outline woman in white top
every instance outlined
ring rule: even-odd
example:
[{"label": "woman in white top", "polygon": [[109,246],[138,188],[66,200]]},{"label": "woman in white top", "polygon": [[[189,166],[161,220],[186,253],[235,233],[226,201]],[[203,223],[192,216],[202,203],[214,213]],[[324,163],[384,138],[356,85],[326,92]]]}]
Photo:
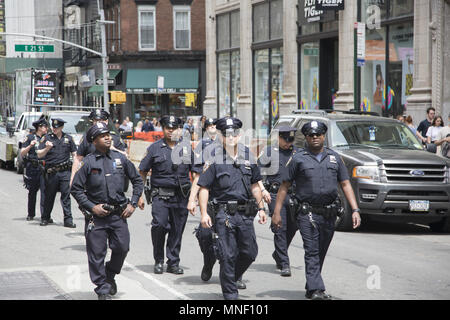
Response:
[{"label": "woman in white top", "polygon": [[432,126],[428,129],[427,134],[427,139],[428,144],[433,143],[435,143],[438,139],[440,130],[444,127],[444,123],[442,117],[440,116],[435,117],[435,118],[432,123]]},{"label": "woman in white top", "polygon": [[142,132],[143,123],[142,121],[138,121],[137,126],[135,128],[135,132]]}]

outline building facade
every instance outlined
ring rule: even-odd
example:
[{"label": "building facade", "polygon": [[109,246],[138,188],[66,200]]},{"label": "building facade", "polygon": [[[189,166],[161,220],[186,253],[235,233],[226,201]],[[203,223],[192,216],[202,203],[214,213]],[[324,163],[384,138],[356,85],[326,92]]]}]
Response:
[{"label": "building facade", "polygon": [[257,135],[261,137],[267,136],[279,116],[300,109],[311,109],[358,110],[376,112],[389,118],[405,114],[412,115],[416,123],[424,119],[427,107],[433,106],[446,119],[450,111],[450,94],[444,88],[449,85],[450,45],[448,32],[450,23],[450,0],[429,1],[425,0],[374,0],[336,1],[334,7],[321,7],[317,0],[251,0],[239,1],[217,0],[207,2],[206,8],[207,56],[207,95],[203,106],[209,116],[235,115],[243,119],[247,127],[256,129]]},{"label": "building facade", "polygon": [[[205,17],[205,0],[103,0],[105,20],[115,22],[106,26],[106,31],[108,58],[108,78],[109,90],[125,92],[127,98],[125,103],[111,106],[116,118],[124,119],[128,115],[133,121],[149,117],[159,117],[163,114],[173,114],[179,116],[184,116],[201,114],[206,90]],[[99,57],[73,49],[71,59],[66,59],[66,97],[78,104],[103,106],[102,65]],[[85,19],[80,21],[80,25],[87,25],[98,19],[98,10],[96,1],[72,1],[67,3],[66,10],[81,10],[81,15]],[[82,41],[87,41],[87,45],[97,51],[101,51],[99,26],[95,26],[86,31],[76,31],[74,37]],[[65,35],[70,38],[70,32]]]}]

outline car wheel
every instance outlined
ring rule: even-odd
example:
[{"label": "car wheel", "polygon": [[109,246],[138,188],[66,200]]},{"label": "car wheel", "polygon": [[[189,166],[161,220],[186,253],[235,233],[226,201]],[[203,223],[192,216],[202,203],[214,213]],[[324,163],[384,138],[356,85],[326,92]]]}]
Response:
[{"label": "car wheel", "polygon": [[337,231],[346,232],[354,231],[353,227],[352,216],[352,211],[350,206],[344,195],[343,191],[339,188],[338,192],[340,200],[343,206],[344,210],[344,212],[341,217],[338,217],[336,221],[335,227]]},{"label": "car wheel", "polygon": [[439,233],[450,233],[450,218],[447,217],[438,222],[432,223],[429,225],[431,230],[434,232]]}]

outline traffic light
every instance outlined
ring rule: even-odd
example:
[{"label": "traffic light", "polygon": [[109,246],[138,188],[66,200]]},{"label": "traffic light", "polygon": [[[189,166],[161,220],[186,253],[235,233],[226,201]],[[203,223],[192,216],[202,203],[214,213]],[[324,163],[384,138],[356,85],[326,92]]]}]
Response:
[{"label": "traffic light", "polygon": [[126,93],[121,91],[108,91],[109,95],[109,104],[122,104],[126,103]]}]

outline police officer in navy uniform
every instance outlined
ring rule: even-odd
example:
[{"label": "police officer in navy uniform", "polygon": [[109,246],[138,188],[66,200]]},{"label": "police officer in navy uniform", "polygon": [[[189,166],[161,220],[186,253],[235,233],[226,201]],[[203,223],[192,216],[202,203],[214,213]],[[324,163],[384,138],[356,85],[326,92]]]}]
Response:
[{"label": "police officer in navy uniform", "polygon": [[318,121],[313,121],[304,125],[301,132],[305,135],[307,144],[306,148],[295,155],[289,165],[289,172],[277,195],[275,210],[272,219],[272,224],[279,229],[282,225],[281,210],[291,182],[295,181],[295,196],[301,205],[297,218],[297,224],[302,236],[305,253],[306,298],[316,300],[327,300],[332,298],[325,291],[325,287],[321,273],[326,254],[334,234],[336,218],[339,211],[338,186],[340,186],[347,200],[353,211],[352,217],[354,230],[360,226],[361,220],[357,203],[349,178],[347,170],[339,154],[332,150],[324,147],[325,135],[328,127],[323,123]]},{"label": "police officer in navy uniform", "polygon": [[25,169],[24,176],[25,186],[28,191],[28,214],[26,220],[29,221],[33,220],[35,216],[37,192],[40,190],[40,213],[42,218],[44,211],[44,207],[45,183],[41,168],[41,164],[39,161],[36,151],[43,136],[47,133],[48,125],[47,121],[43,117],[32,123],[36,130],[34,133],[30,133],[23,144],[20,152],[25,164]]},{"label": "police officer in navy uniform", "polygon": [[[74,175],[84,157],[91,153],[95,152],[95,148],[92,144],[88,142],[86,138],[86,134],[84,134],[80,141],[80,143],[78,147],[76,156],[73,163],[71,181],[72,181]],[[102,122],[108,125],[108,120],[110,116],[108,112],[102,109],[96,109],[90,113],[89,118],[94,125],[99,122]],[[110,132],[111,138],[113,142],[111,149],[121,152],[126,155],[125,151],[127,147],[123,142],[120,137],[114,132]]]},{"label": "police officer in navy uniform", "polygon": [[[213,247],[212,238],[213,233],[211,228],[202,228],[201,223],[195,231],[196,238],[198,239],[199,245],[203,255],[204,265],[201,272],[201,279],[208,282],[212,275],[212,270],[215,263],[216,259]],[[214,119],[209,118],[205,120],[203,131],[205,135],[194,151],[195,157],[194,165],[200,166],[200,173],[203,168],[205,160],[203,155],[208,153],[207,151],[211,149],[209,146],[215,142],[217,142],[217,131]],[[196,179],[198,174],[194,173],[194,180],[189,199],[187,208],[194,217],[197,205],[197,199],[199,188],[197,184],[198,179]]]},{"label": "police officer in navy uniform", "polygon": [[189,139],[180,139],[180,127],[182,120],[174,116],[163,116],[160,121],[163,130],[164,138],[154,143],[148,148],[145,156],[139,166],[139,172],[144,181],[151,169],[152,209],[152,221],[151,234],[153,246],[153,256],[155,261],[154,274],[163,274],[164,250],[167,235],[166,253],[167,259],[167,272],[179,275],[185,272],[179,265],[182,238],[188,215],[187,204],[191,185],[189,172],[197,170],[193,164],[193,154]]},{"label": "police officer in navy uniform", "polygon": [[[283,126],[278,129],[279,134],[278,139],[278,143],[274,145],[265,148],[258,159],[258,164],[261,168],[262,175],[266,177],[264,185],[265,189],[269,191],[271,196],[271,200],[269,204],[270,216],[272,216],[275,208],[276,198],[278,191],[288,172],[288,166],[299,149],[293,145],[297,129],[289,126]],[[276,263],[277,268],[281,270],[281,276],[286,277],[291,277],[290,262],[288,252],[289,246],[297,231],[296,223],[293,219],[290,210],[290,196],[288,195],[282,206],[281,212],[282,228],[274,228],[273,224],[271,228],[274,235],[274,242],[275,250],[272,255]]]},{"label": "police officer in navy uniform", "polygon": [[69,156],[75,157],[76,147],[74,140],[71,136],[63,132],[65,120],[58,119],[52,119],[52,132],[44,136],[41,140],[37,154],[39,159],[44,159],[45,163],[45,169],[44,173],[45,183],[45,190],[44,213],[40,225],[45,226],[54,221],[50,218],[57,192],[61,191],[61,201],[64,214],[64,227],[75,228],[76,226],[73,222],[71,210],[70,189],[70,180],[72,164]]},{"label": "police officer in navy uniform", "polygon": [[[85,157],[82,162],[80,168],[75,175],[71,189],[71,193],[86,214],[85,236],[91,281],[96,285],[95,291],[98,295],[99,300],[108,300],[117,293],[117,285],[114,279],[116,274],[119,274],[129,250],[130,236],[127,220],[134,212],[143,191],[143,182],[132,162],[128,160],[126,156],[117,151],[110,149],[113,142],[108,128],[103,122],[98,122],[87,131],[86,139],[95,146],[96,150]],[[132,197],[130,201],[125,197],[124,190],[125,176],[129,178],[133,186]],[[104,260],[107,253],[107,242],[112,251],[110,261],[105,264]]]},{"label": "police officer in navy uniform", "polygon": [[[240,278],[256,258],[258,250],[253,222],[255,216],[259,213],[260,223],[265,224],[267,220],[264,209],[264,205],[259,184],[262,178],[259,169],[248,148],[238,143],[242,126],[242,122],[238,119],[228,117],[217,120],[216,127],[222,134],[222,147],[215,149],[214,162],[207,162],[198,181],[200,187],[199,200],[201,215],[201,223],[203,228],[212,228],[214,220],[214,230],[216,251],[220,264],[220,281],[224,298],[230,300],[238,298],[238,289],[236,281]],[[208,201],[211,208],[208,213]],[[213,211],[214,217],[209,216]],[[252,203],[253,198],[257,199]]]}]

